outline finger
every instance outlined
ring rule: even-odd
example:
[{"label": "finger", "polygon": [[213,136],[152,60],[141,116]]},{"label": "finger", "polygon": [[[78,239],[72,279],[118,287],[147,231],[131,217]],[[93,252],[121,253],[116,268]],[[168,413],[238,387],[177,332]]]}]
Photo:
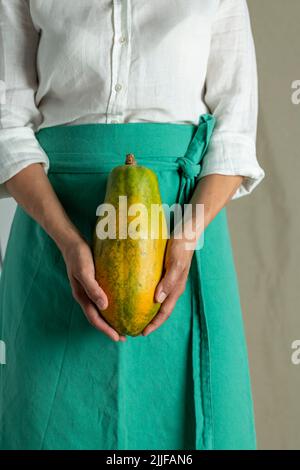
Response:
[{"label": "finger", "polygon": [[87,319],[92,326],[105,334],[114,341],[119,341],[120,339],[123,343],[126,339],[126,336],[121,335],[108,324],[100,315],[98,311],[93,304],[80,284],[75,281],[72,286],[73,294],[75,298],[80,305]]},{"label": "finger", "polygon": [[103,289],[99,285],[95,278],[90,274],[92,273],[87,273],[83,271],[77,276],[76,280],[80,282],[85,291],[87,295],[93,303],[95,303],[100,310],[105,310],[108,306],[108,300],[106,295]]},{"label": "finger", "polygon": [[143,336],[147,336],[148,335],[160,327],[170,316],[175,306],[178,299],[179,295],[175,294],[171,295],[165,300],[156,316],[154,318],[147,326],[142,332]]},{"label": "finger", "polygon": [[83,306],[84,312],[87,317],[88,320],[92,326],[100,331],[106,335],[114,341],[118,341],[120,340],[120,336],[116,330],[115,330],[107,323],[105,321],[99,314],[99,313],[96,308],[95,308],[91,302],[88,302],[83,304]]},{"label": "finger", "polygon": [[155,300],[160,303],[163,303],[165,300],[171,293],[178,282],[180,282],[182,277],[184,276],[184,269],[181,264],[174,261],[169,265],[167,270],[165,274],[157,286],[155,293]]},{"label": "finger", "polygon": [[[83,286],[87,295],[97,306],[100,310],[105,310],[108,306],[108,300],[106,295],[102,288],[99,285],[95,279],[94,282],[94,287],[92,284],[92,278],[88,286],[87,285]],[[100,292],[101,290],[102,297],[99,299],[93,290],[94,289],[96,289],[97,287]],[[122,335],[119,334],[119,337],[120,341],[124,342],[126,340],[126,336]]]}]

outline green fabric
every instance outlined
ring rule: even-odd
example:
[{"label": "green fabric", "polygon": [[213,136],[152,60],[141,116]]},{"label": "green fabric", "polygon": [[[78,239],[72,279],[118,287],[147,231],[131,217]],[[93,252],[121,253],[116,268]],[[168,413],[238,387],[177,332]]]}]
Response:
[{"label": "green fabric", "polygon": [[[37,224],[18,206],[12,227],[0,283],[1,337],[7,348],[7,364],[1,367],[1,449],[255,449],[255,433],[247,356],[238,289],[227,224],[226,209],[221,211],[205,232],[204,247],[195,253],[186,289],[168,321],[147,337],[128,338],[125,343],[114,343],[89,325],[82,311],[72,296],[62,256],[53,242]],[[126,153],[134,153],[139,163],[154,169],[158,176],[163,202],[169,204],[187,202],[201,173],[201,161],[205,156],[215,122],[211,115],[200,116],[198,126],[163,123],[94,124],[74,126],[59,126],[41,130],[36,136],[50,158],[49,179],[69,216],[87,239],[91,240],[96,218],[96,208],[103,201],[108,173],[115,165],[123,163]]]}]

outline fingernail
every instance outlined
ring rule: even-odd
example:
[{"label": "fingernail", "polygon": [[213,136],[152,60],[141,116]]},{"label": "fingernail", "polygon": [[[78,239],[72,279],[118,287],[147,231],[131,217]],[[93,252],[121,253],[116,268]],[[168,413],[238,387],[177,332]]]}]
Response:
[{"label": "fingernail", "polygon": [[152,331],[152,329],[150,328],[141,334],[144,336],[148,336]]},{"label": "fingernail", "polygon": [[166,299],[167,295],[166,293],[162,291],[158,296],[157,299],[159,303],[161,303]]},{"label": "fingernail", "polygon": [[98,308],[103,310],[104,309],[106,308],[106,302],[103,300],[99,300],[97,303]]}]

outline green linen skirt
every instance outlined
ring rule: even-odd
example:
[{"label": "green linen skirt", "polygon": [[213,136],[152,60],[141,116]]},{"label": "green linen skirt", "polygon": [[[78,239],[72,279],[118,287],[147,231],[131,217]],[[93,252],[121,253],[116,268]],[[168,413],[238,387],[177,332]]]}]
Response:
[{"label": "green linen skirt", "polygon": [[[73,299],[63,259],[55,244],[39,225],[18,206],[12,226],[0,282],[0,339],[6,343],[6,365],[1,365],[1,397],[0,410],[1,426],[0,449],[88,449],[122,450],[145,449],[170,450],[193,449],[254,449],[256,444],[248,363],[238,289],[225,208],[217,216],[205,231],[204,248],[195,252],[186,289],[167,322],[147,337],[128,337],[126,343],[115,343],[89,325],[78,303]],[[92,124],[72,126],[58,126],[40,130],[36,135],[50,159],[49,179],[70,218],[89,241],[96,223],[96,208],[104,199],[108,173],[116,165],[123,163],[127,153],[134,153],[139,163],[153,169],[158,175],[163,202],[168,204],[188,202],[201,172],[201,161],[205,155],[215,123],[214,116],[202,115],[198,125],[159,123]]]}]

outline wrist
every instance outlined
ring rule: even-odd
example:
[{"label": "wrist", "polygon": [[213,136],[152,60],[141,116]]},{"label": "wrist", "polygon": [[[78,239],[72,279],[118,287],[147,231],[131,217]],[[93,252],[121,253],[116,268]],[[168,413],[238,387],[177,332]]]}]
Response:
[{"label": "wrist", "polygon": [[72,250],[82,244],[86,242],[82,236],[76,228],[72,226],[67,226],[56,232],[52,237],[63,256],[65,258],[67,254],[72,248]]},{"label": "wrist", "polygon": [[196,245],[199,239],[204,231],[205,225],[205,221],[203,215],[197,216],[199,217],[194,216],[188,219],[184,219],[182,224],[180,224],[174,228],[174,230],[172,234],[172,238],[182,244],[189,243],[193,243]]},{"label": "wrist", "polygon": [[192,258],[197,245],[197,241],[191,240],[192,239],[182,238],[178,239],[171,237],[169,241],[168,249],[170,253],[172,253],[176,259],[177,258],[183,259],[189,264]]}]

